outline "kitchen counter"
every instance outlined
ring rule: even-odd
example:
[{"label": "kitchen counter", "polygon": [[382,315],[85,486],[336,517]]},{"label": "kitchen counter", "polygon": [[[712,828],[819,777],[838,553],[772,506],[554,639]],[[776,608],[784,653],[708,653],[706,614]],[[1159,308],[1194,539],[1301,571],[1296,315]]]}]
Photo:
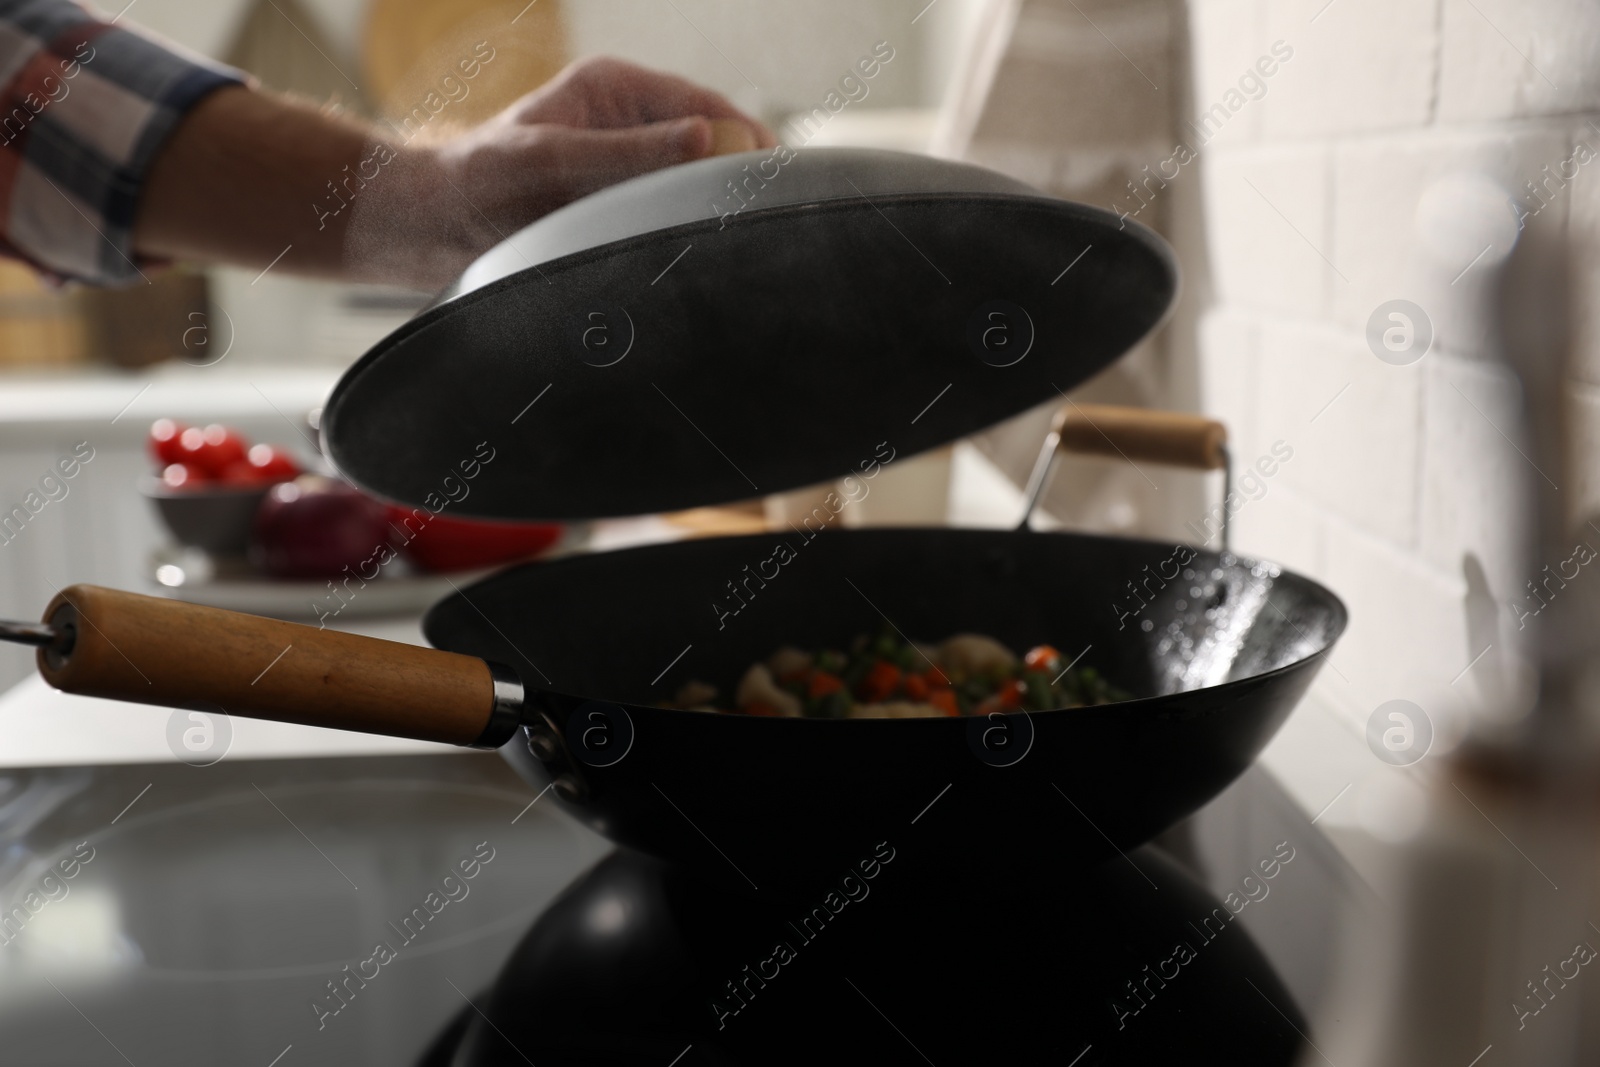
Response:
[{"label": "kitchen counter", "polygon": [[114,439],[142,442],[150,422],[163,416],[200,424],[215,421],[269,425],[276,419],[278,435],[286,434],[304,448],[308,444],[284,423],[321,404],[339,378],[339,368],[194,367],[171,363],[135,371],[98,366],[46,374],[8,373],[0,381],[0,444],[36,444],[41,437],[53,438],[78,432],[90,434],[97,443]]}]

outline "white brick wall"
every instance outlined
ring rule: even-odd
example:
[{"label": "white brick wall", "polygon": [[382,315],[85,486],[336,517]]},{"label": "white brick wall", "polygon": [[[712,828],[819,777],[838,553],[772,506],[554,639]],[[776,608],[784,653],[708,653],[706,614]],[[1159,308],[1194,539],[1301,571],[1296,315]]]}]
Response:
[{"label": "white brick wall", "polygon": [[[1372,709],[1395,697],[1420,703],[1446,737],[1458,733],[1473,710],[1499,711],[1510,700],[1512,601],[1529,578],[1511,529],[1522,484],[1541,477],[1515,448],[1517,393],[1490,360],[1489,273],[1516,228],[1504,218],[1421,212],[1418,205],[1473,172],[1519,196],[1582,142],[1600,149],[1600,3],[1577,0],[1190,0],[1195,113],[1208,108],[1253,58],[1281,39],[1295,54],[1200,152],[1210,303],[1198,330],[1202,404],[1230,423],[1236,456],[1245,463],[1278,438],[1294,446],[1294,458],[1236,518],[1236,545],[1326,581],[1351,607],[1352,625],[1300,716],[1331,716],[1357,740]],[[1528,226],[1529,235],[1571,237],[1576,269],[1573,411],[1584,461],[1600,453],[1600,166],[1599,156],[1562,184]],[[1364,337],[1367,320],[1378,305],[1401,297],[1426,308],[1437,331],[1433,350],[1413,367],[1394,367],[1373,357]],[[1600,509],[1600,474],[1586,468],[1562,492],[1591,511]],[[1360,781],[1322,825],[1358,817]],[[1480,239],[1494,250],[1466,273]]]},{"label": "white brick wall", "polygon": [[[1510,190],[1545,163],[1565,158],[1570,144],[1563,131],[1542,128],[1535,130],[1487,130],[1462,133],[1441,129],[1424,138],[1412,131],[1342,141],[1334,149],[1333,201],[1345,210],[1335,210],[1329,253],[1344,276],[1333,287],[1333,315],[1343,329],[1361,332],[1373,308],[1387,300],[1404,296],[1432,309],[1449,295],[1476,292],[1468,283],[1481,276],[1469,274],[1451,285],[1485,245],[1464,239],[1442,249],[1418,237],[1418,207],[1426,191],[1438,180],[1470,172],[1481,174]],[[1457,351],[1478,346],[1482,325],[1462,307],[1441,307],[1437,319],[1439,343]],[[1528,225],[1543,228],[1562,224],[1565,204],[1560,202],[1531,219]]]},{"label": "white brick wall", "polygon": [[[1235,87],[1242,74],[1253,66],[1265,49],[1263,0],[1208,0],[1193,6],[1199,10],[1192,19],[1195,112],[1205,111],[1222,99],[1227,90]],[[1259,136],[1263,110],[1257,106],[1246,106],[1216,133],[1213,144],[1245,144]]]},{"label": "white brick wall", "polygon": [[[1225,304],[1318,319],[1322,315],[1337,277],[1329,258],[1329,152],[1320,145],[1295,144],[1284,147],[1227,147],[1214,143],[1201,149],[1211,265],[1218,293]],[[1298,73],[1291,68],[1280,71],[1279,80]]]},{"label": "white brick wall", "polygon": [[1258,353],[1258,325],[1254,315],[1228,310],[1217,310],[1207,314],[1199,324],[1200,349],[1205,355],[1200,398],[1201,409],[1226,423],[1229,433],[1229,445],[1235,455],[1252,458],[1265,451],[1256,428],[1260,376]]},{"label": "white brick wall", "polygon": [[1294,459],[1285,465],[1278,478],[1304,498],[1399,546],[1415,544],[1419,438],[1421,367],[1392,367],[1374,358],[1361,339],[1306,323],[1268,320],[1261,327],[1261,409],[1257,417],[1264,440],[1282,439],[1295,449]]},{"label": "white brick wall", "polygon": [[[1324,138],[1373,131],[1413,128],[1429,121],[1434,91],[1436,56],[1436,3],[1428,0],[1267,0],[1262,35],[1263,46],[1281,39],[1296,51],[1264,101],[1263,136],[1274,139]],[[1206,5],[1202,4],[1196,17],[1206,18]]]},{"label": "white brick wall", "polygon": [[1592,0],[1444,0],[1442,7],[1442,49],[1439,113],[1444,122],[1499,120],[1600,109],[1600,67],[1594,60],[1600,52],[1600,27]]}]

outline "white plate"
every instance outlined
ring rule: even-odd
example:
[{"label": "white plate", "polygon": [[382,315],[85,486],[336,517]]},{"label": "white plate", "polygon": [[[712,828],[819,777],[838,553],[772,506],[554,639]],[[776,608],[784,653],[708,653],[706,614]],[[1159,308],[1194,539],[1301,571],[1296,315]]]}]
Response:
[{"label": "white plate", "polygon": [[264,575],[244,561],[214,557],[194,549],[167,546],[152,553],[147,577],[154,592],[193,603],[295,621],[341,623],[357,618],[420,614],[441,598],[489,573],[494,568],[457,572],[448,575],[426,574],[410,570],[399,559],[384,567],[377,578],[364,583],[355,576],[343,581],[279,579]]}]

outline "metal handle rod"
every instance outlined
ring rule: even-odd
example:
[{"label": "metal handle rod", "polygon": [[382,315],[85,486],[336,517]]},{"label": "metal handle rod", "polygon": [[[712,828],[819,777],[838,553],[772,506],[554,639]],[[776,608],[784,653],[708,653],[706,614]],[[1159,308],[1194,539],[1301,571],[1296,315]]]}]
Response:
[{"label": "metal handle rod", "polygon": [[71,639],[71,633],[43,623],[34,623],[0,620],[0,640],[35,647],[48,648],[52,647],[60,649],[62,643]]},{"label": "metal handle rod", "polygon": [[1058,415],[1045,437],[1024,492],[1024,507],[1021,520],[1017,529],[1024,531],[1030,529],[1032,515],[1047,486],[1059,452],[1060,434]]}]

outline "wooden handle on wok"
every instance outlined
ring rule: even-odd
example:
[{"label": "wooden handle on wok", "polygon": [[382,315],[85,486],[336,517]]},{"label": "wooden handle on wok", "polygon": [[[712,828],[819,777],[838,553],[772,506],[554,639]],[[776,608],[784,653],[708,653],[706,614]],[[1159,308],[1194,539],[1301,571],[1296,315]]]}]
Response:
[{"label": "wooden handle on wok", "polygon": [[57,647],[39,649],[38,668],[48,683],[66,692],[164,706],[216,705],[226,714],[464,745],[482,738],[495,708],[496,685],[484,659],[89,585],[74,585],[56,595],[43,617],[60,635]]},{"label": "wooden handle on wok", "polygon": [[1146,409],[1105,405],[1069,404],[1058,414],[1056,427],[1060,435],[1059,448],[1064,451],[1207,470],[1222,469],[1226,464],[1226,428],[1222,423],[1197,415]]}]

